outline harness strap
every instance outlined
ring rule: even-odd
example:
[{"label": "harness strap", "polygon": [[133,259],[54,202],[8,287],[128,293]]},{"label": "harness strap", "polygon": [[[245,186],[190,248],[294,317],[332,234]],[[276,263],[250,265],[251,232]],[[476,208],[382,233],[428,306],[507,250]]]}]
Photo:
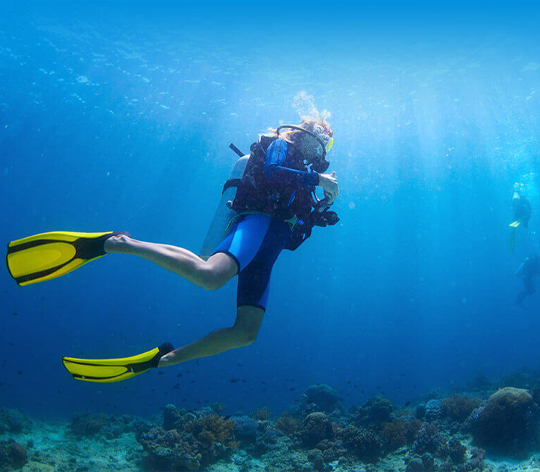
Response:
[{"label": "harness strap", "polygon": [[[229,222],[224,232],[226,234],[227,234],[235,222],[241,217],[251,215],[263,215],[272,218],[272,215],[263,212],[251,211],[245,211],[247,212],[242,212],[235,215]],[[291,231],[294,231],[297,226],[304,225],[304,221],[299,218],[295,215],[288,220],[284,221],[288,224]]]},{"label": "harness strap", "polygon": [[237,178],[235,179],[228,179],[225,183],[222,190],[222,194],[228,189],[232,187],[238,187],[240,184],[242,180],[243,179]]}]

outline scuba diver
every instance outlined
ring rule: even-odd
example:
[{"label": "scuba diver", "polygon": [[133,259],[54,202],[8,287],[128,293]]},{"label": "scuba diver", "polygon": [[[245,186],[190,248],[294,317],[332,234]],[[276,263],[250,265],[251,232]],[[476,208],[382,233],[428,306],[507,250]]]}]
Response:
[{"label": "scuba diver", "polygon": [[509,225],[511,229],[508,241],[507,247],[509,251],[514,251],[516,244],[516,229],[523,224],[523,227],[528,228],[529,221],[532,213],[532,207],[530,202],[526,197],[524,193],[523,184],[516,182],[513,189],[512,207],[513,215],[513,222]]},{"label": "scuba diver", "polygon": [[524,194],[523,188],[522,184],[516,182],[514,185],[514,191],[512,200],[512,204],[513,216],[514,220],[511,226],[516,227],[520,226],[522,223],[527,229],[532,212],[532,207],[529,201]]},{"label": "scuba diver", "polygon": [[516,272],[516,276],[523,278],[524,289],[518,294],[517,299],[517,303],[521,306],[523,301],[526,297],[535,293],[535,289],[534,280],[536,276],[540,273],[540,261],[538,256],[534,255],[530,255],[525,259]]},{"label": "scuba diver", "polygon": [[[130,378],[151,368],[169,366],[193,359],[214,355],[231,349],[249,345],[255,341],[265,314],[272,268],[282,249],[295,250],[309,237],[314,226],[335,225],[339,220],[336,213],[328,210],[338,196],[338,183],[334,174],[325,173],[329,165],[325,155],[333,145],[333,133],[325,118],[304,118],[299,126],[283,125],[263,136],[251,146],[251,154],[243,158],[244,169],[239,178],[228,179],[223,191],[234,192],[234,199],[218,211],[231,212],[234,216],[225,231],[218,231],[221,241],[217,241],[212,254],[203,258],[184,248],[163,244],[140,241],[123,232],[87,233],[55,232],[40,234],[12,242],[8,246],[7,262],[10,273],[20,286],[51,279],[69,272],[92,260],[107,254],[115,253],[139,256],[183,277],[194,284],[207,290],[217,290],[238,274],[237,305],[236,321],[232,327],[215,330],[198,340],[177,349],[166,343],[147,352],[132,357],[113,359],[80,359],[63,357],[64,366],[76,379],[97,382],[113,382]],[[324,198],[319,200],[315,191],[318,185],[324,190]]]}]

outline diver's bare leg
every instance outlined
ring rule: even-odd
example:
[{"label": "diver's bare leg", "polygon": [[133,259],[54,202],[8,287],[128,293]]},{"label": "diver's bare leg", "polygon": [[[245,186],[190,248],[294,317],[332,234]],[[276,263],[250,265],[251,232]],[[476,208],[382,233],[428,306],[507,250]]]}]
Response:
[{"label": "diver's bare leg", "polygon": [[192,283],[208,290],[218,289],[236,275],[238,268],[232,257],[224,253],[218,253],[213,255],[206,261],[190,251],[176,246],[139,241],[123,235],[108,238],[105,242],[105,252],[110,253],[117,253],[135,255],[146,259],[158,265],[183,277]]},{"label": "diver's bare leg", "polygon": [[192,343],[170,352],[161,358],[157,367],[162,367],[169,366],[193,359],[215,355],[231,349],[246,346],[251,344],[255,341],[265,313],[262,308],[251,306],[242,306],[237,308],[237,315],[234,326],[230,328],[220,329],[212,332],[200,339]]}]

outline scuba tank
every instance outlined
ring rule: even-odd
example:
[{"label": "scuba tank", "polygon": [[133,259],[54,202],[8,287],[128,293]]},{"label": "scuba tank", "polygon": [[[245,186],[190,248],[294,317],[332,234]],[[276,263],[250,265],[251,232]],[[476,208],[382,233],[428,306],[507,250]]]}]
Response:
[{"label": "scuba tank", "polygon": [[199,256],[206,261],[213,253],[217,247],[225,238],[230,222],[237,214],[231,207],[237,192],[237,186],[243,176],[250,155],[245,155],[232,144],[230,146],[240,157],[237,161],[228,179],[223,186],[222,196],[200,251]]}]

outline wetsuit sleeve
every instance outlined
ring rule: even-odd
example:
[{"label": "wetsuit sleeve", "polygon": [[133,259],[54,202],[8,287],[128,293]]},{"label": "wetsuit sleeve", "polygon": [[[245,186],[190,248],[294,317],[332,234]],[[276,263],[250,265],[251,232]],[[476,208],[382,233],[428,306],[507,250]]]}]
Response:
[{"label": "wetsuit sleeve", "polygon": [[297,187],[301,186],[308,187],[318,186],[319,182],[319,175],[314,172],[305,172],[285,167],[287,155],[287,143],[283,140],[275,139],[267,149],[264,170],[264,174],[268,182],[272,184],[291,184]]}]

